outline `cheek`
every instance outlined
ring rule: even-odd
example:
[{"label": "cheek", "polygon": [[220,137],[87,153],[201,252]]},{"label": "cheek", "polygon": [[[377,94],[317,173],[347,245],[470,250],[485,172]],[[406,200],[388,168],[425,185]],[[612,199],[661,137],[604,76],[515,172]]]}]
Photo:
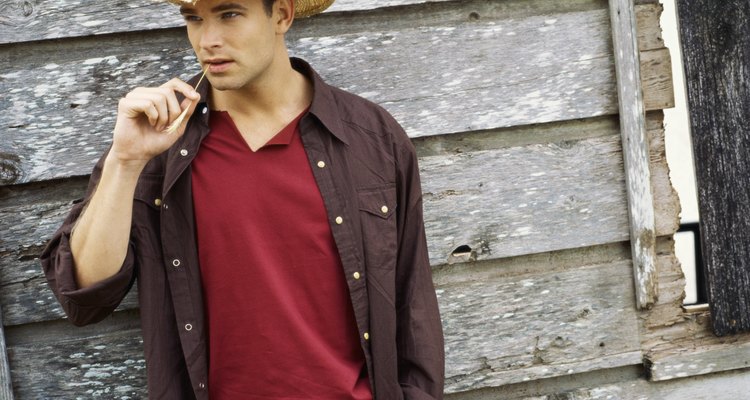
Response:
[{"label": "cheek", "polygon": [[187,36],[192,48],[197,51],[199,47],[200,40],[200,36],[197,29],[193,28],[188,28],[187,31]]}]

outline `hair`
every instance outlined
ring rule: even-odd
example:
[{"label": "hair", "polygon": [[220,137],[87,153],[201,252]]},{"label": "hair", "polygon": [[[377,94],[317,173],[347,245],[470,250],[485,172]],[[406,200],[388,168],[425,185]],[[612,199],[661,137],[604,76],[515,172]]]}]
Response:
[{"label": "hair", "polygon": [[273,11],[273,6],[276,0],[263,0],[263,4],[265,9],[266,14],[270,17],[272,15]]}]

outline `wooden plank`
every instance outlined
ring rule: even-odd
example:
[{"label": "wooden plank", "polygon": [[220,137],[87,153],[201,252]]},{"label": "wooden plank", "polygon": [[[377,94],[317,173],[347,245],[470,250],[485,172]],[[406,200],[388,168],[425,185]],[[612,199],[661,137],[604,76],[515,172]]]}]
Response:
[{"label": "wooden plank", "polygon": [[666,159],[665,138],[665,132],[663,122],[663,113],[660,111],[647,114],[647,127],[650,147],[649,151],[651,178],[654,200],[656,237],[667,236],[671,237],[679,229],[680,223],[679,215],[681,210],[679,195],[671,184],[669,166]]},{"label": "wooden plank", "polygon": [[658,1],[653,4],[640,5],[636,4],[635,8],[636,16],[637,28],[636,32],[637,36],[637,41],[639,50],[644,51],[664,48],[664,43],[661,30],[660,19],[663,10],[663,6]]},{"label": "wooden plank", "polygon": [[[94,0],[83,0],[75,2],[62,2],[50,0],[24,1],[13,0],[0,4],[0,44],[15,43],[38,40],[64,38],[166,28],[183,27],[184,23],[175,6],[166,1],[142,0],[131,0],[126,5],[120,4],[115,5]],[[383,8],[441,2],[446,0],[390,0],[386,1],[364,0],[337,0],[325,13],[363,11]]]},{"label": "wooden plank", "polygon": [[709,312],[686,313],[681,305],[684,297],[685,280],[679,262],[672,253],[672,241],[664,243],[660,243],[660,254],[668,254],[658,258],[660,297],[652,309],[643,315],[642,345],[649,378],[654,381],[664,381],[750,367],[750,333],[741,333],[726,337],[716,337],[712,331]]},{"label": "wooden plank", "polygon": [[626,183],[627,187],[630,230],[637,304],[639,308],[649,308],[658,296],[658,289],[655,279],[655,242],[656,238],[653,194],[651,187],[651,175],[649,165],[649,146],[645,123],[645,111],[640,73],[640,61],[636,35],[636,23],[634,6],[632,0],[610,0],[610,9],[619,101]]},{"label": "wooden plank", "polygon": [[2,309],[0,306],[0,400],[14,400],[11,379],[11,372],[8,360],[8,355],[4,330]]},{"label": "wooden plank", "polygon": [[[628,224],[625,216],[624,187],[617,120],[612,118],[587,121],[576,121],[487,132],[422,138],[415,141],[420,158],[430,259],[433,265],[491,259],[622,241],[628,239]],[[6,323],[12,325],[59,318],[63,315],[57,303],[46,286],[36,259],[44,245],[67,213],[73,200],[82,196],[87,180],[79,179],[0,188],[0,217],[10,228],[0,231],[0,283],[4,288],[0,293],[0,303],[5,309]],[[668,171],[663,153],[663,140],[655,141],[651,157],[655,172],[656,201],[660,215],[657,235],[668,235],[674,232],[679,204],[668,184]],[[653,138],[663,137],[659,114],[649,121]],[[465,256],[453,256],[452,252],[464,244],[474,250]],[[129,297],[122,308],[136,307],[136,297]],[[588,162],[581,166],[580,158],[585,158]]]},{"label": "wooden plank", "polygon": [[[130,1],[127,7],[109,7],[93,0],[83,0],[75,3],[38,0],[34,2],[17,1],[0,5],[3,14],[0,18],[0,44],[91,36],[98,35],[183,27],[184,23],[176,8],[163,1],[137,0]],[[452,20],[458,23],[484,18],[500,13],[510,18],[533,14],[540,15],[599,8],[605,8],[604,0],[568,0],[562,3],[545,0],[489,2],[482,0],[467,0],[460,2],[444,0],[393,0],[385,1],[363,0],[338,0],[320,17],[296,20],[294,31],[322,24],[326,30],[352,33],[360,30],[364,25],[346,23],[355,15],[361,19],[369,20],[386,18],[386,26],[422,26],[432,24],[438,19],[437,15],[453,14]]]},{"label": "wooden plank", "polygon": [[687,96],[694,153],[701,223],[702,249],[707,278],[709,300],[714,331],[719,336],[750,330],[750,245],[750,193],[747,189],[750,185],[750,134],[746,124],[750,116],[750,73],[747,69],[747,60],[750,55],[750,7],[743,1],[713,2],[709,0],[684,1],[678,0],[677,5],[687,89]]},{"label": "wooden plank", "polygon": [[[576,119],[617,113],[607,13],[603,9],[512,19],[483,19],[465,24],[407,28],[391,31],[374,31],[347,35],[298,37],[291,40],[292,53],[308,58],[332,84],[365,96],[389,109],[413,137]],[[0,132],[6,140],[0,142],[0,163],[4,164],[0,184],[13,184],[86,174],[110,140],[116,102],[130,87],[167,81],[178,71],[195,71],[197,66],[180,32],[166,32],[155,39],[152,34],[132,37],[124,44],[117,38],[107,38],[75,48],[45,48],[43,52],[12,51],[6,61],[0,61],[0,91],[6,94],[7,101],[0,103]],[[672,89],[656,81],[659,87],[645,88],[648,93]],[[434,58],[434,45],[452,57]],[[340,68],[340,59],[347,59],[347,69]],[[403,59],[411,60],[409,67],[404,69]],[[655,68],[645,68],[662,76]]]},{"label": "wooden plank", "polygon": [[675,106],[674,92],[672,86],[672,68],[669,50],[665,48],[658,49],[640,52],[640,70],[643,94],[643,101],[647,111],[671,108]]},{"label": "wooden plank", "polygon": [[[477,389],[640,363],[641,357],[630,264],[628,258],[596,264],[612,255],[604,247],[586,251],[589,261],[581,261],[572,250],[559,257],[532,257],[453,268],[446,268],[435,275],[436,285],[446,339],[446,391],[451,393]],[[533,271],[524,274],[524,268]]]},{"label": "wooden plank", "polygon": [[[87,177],[55,182],[47,182],[15,187],[0,187],[0,218],[3,222],[3,228],[0,232],[0,288],[0,307],[4,307],[4,324],[15,325],[34,321],[58,319],[64,315],[60,306],[49,289],[43,276],[38,258],[46,243],[67,214],[74,200],[83,196],[87,182]],[[137,307],[137,294],[134,289],[124,300],[119,309],[130,309]]]},{"label": "wooden plank", "polygon": [[648,365],[650,379],[654,381],[662,381],[708,374],[716,372],[750,368],[750,342],[740,342],[732,341],[728,343],[707,347],[702,346],[678,353],[667,356],[650,358]]},{"label": "wooden plank", "polygon": [[[628,224],[622,210],[626,208],[619,139],[611,136],[580,141],[531,145],[523,147],[426,157],[421,159],[422,186],[425,212],[425,224],[429,237],[428,246],[432,265],[463,260],[452,260],[451,253],[459,247],[468,246],[472,249],[471,259],[483,259],[505,257],[627,240]],[[582,157],[586,159],[586,163],[580,163]]]},{"label": "wooden plank", "polygon": [[[451,256],[456,248],[466,245],[473,249],[471,259],[481,260],[609,243],[627,240],[627,220],[621,210],[625,208],[620,144],[615,124],[611,124],[607,136],[477,151],[465,153],[427,156],[420,159],[424,198],[425,218],[430,258],[432,265],[467,261]],[[0,302],[6,311],[6,324],[19,324],[44,319],[57,318],[61,315],[57,303],[47,288],[34,259],[66,214],[72,199],[79,196],[85,184],[81,181],[76,189],[69,189],[72,195],[63,195],[64,189],[56,189],[45,199],[46,188],[29,188],[26,195],[16,194],[13,203],[0,209],[0,218],[8,222],[10,229],[0,232],[0,252],[10,255],[0,259],[0,278],[6,289],[0,293]],[[7,188],[6,192],[16,193],[17,189]],[[588,161],[584,164],[579,163],[582,157]]]},{"label": "wooden plank", "polygon": [[[448,390],[452,392],[507,383],[640,363],[640,355],[627,246],[620,244],[513,258],[462,266],[444,266],[436,271],[435,278],[446,338]],[[8,328],[8,344],[14,369],[14,387],[19,398],[38,398],[50,392],[65,398],[123,395],[143,398],[144,375],[138,317],[136,312],[120,312],[99,324],[81,328],[72,328],[64,320],[17,326]]]},{"label": "wooden plank", "polygon": [[[0,44],[76,37],[168,28],[183,27],[184,23],[174,7],[163,2],[148,0],[134,0],[129,2],[127,7],[116,7],[92,0],[85,0],[74,3],[45,0],[35,2],[17,1],[0,4]],[[414,10],[419,10],[419,14],[404,19],[413,25],[421,25],[435,19],[431,14],[453,9],[474,8],[467,13],[461,10],[460,21],[486,17],[487,3],[475,0],[464,1],[462,5],[445,3],[449,0],[390,0],[386,1],[364,0],[338,0],[321,16],[307,20],[298,20],[295,27],[327,23],[342,17],[351,18],[351,12],[371,11],[366,15],[374,15],[373,10],[378,10],[377,14],[396,13],[403,15],[406,11],[404,6],[409,6]],[[502,9],[503,14],[516,16],[520,13],[550,14],[584,8],[602,7],[603,0],[568,0],[563,4],[536,0],[532,1],[504,1],[490,6]],[[648,4],[637,7],[639,21],[638,32],[642,50],[664,47],[657,20],[662,8],[657,4]],[[658,12],[652,12],[657,6]],[[347,13],[341,16],[336,14]]]},{"label": "wooden plank", "polygon": [[626,367],[614,369],[597,371],[566,377],[547,379],[459,393],[447,394],[446,400],[595,400],[647,400],[651,399],[666,400],[731,400],[744,399],[750,388],[750,370],[737,371],[713,374],[696,378],[654,383],[645,380],[641,370],[636,367]]},{"label": "wooden plank", "polygon": [[15,393],[19,399],[64,398],[127,398],[134,399],[147,398],[146,387],[145,361],[143,357],[143,347],[137,312],[116,315],[98,324],[83,328],[72,327],[66,320],[43,324],[26,326],[9,329],[8,345],[10,350],[10,360],[13,367],[13,382]]}]

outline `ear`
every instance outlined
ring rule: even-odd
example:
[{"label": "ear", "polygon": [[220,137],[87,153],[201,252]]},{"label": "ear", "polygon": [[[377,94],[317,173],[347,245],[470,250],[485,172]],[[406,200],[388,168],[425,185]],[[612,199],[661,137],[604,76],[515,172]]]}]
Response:
[{"label": "ear", "polygon": [[274,4],[273,16],[277,31],[280,34],[285,34],[289,30],[293,23],[295,6],[293,0],[276,0]]}]

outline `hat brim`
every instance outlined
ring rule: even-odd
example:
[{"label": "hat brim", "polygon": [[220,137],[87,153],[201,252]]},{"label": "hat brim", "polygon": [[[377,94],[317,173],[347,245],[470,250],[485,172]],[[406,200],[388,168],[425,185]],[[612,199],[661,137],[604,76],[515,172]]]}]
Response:
[{"label": "hat brim", "polygon": [[[294,0],[295,8],[295,18],[303,18],[312,16],[322,12],[333,4],[335,0]],[[187,4],[192,5],[196,4],[200,0],[166,0],[169,2],[178,5],[183,5]]]},{"label": "hat brim", "polygon": [[335,0],[295,0],[295,17],[300,18],[309,17],[318,14],[322,12],[333,4]]}]

